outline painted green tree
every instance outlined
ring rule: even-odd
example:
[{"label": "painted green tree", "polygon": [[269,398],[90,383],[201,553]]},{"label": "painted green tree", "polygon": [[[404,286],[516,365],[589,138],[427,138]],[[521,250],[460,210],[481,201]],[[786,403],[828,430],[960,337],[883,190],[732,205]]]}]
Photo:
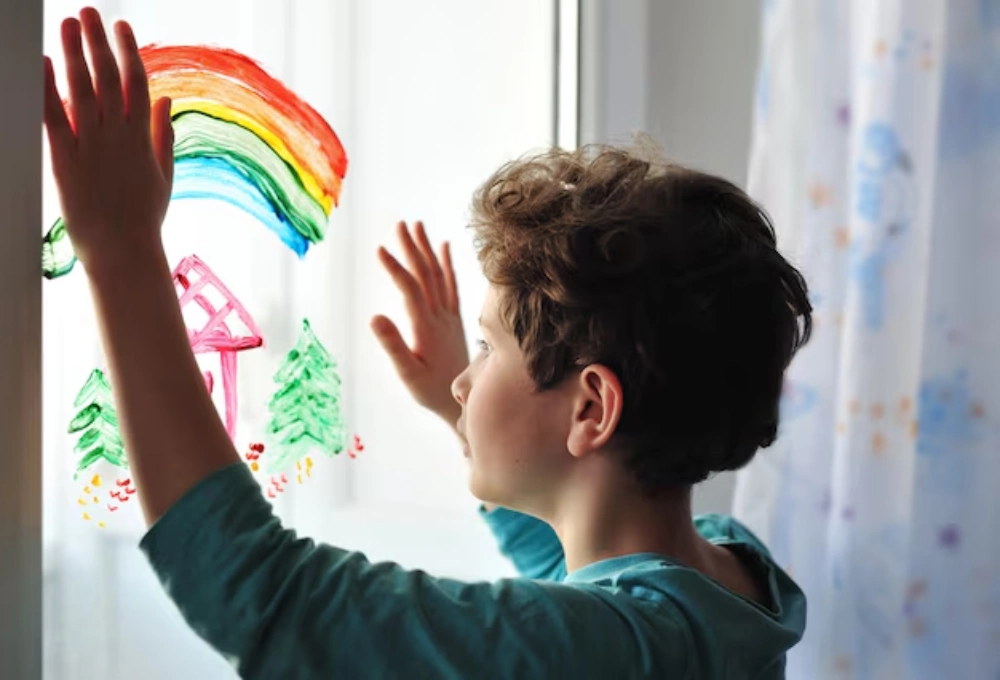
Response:
[{"label": "painted green tree", "polygon": [[307,320],[303,320],[302,331],[297,343],[287,355],[272,380],[279,386],[268,404],[271,415],[268,431],[270,441],[266,464],[267,472],[272,473],[287,470],[312,453],[321,453],[330,457],[347,449],[347,428],[341,405],[341,381],[334,358],[321,344]]},{"label": "painted green tree", "polygon": [[45,235],[42,242],[42,272],[45,277],[51,279],[63,276],[71,271],[76,262],[76,258],[63,220],[60,217]]},{"label": "painted green tree", "polygon": [[110,385],[101,369],[94,369],[75,398],[74,406],[78,411],[68,427],[69,434],[81,434],[73,450],[79,455],[74,478],[99,461],[103,460],[119,468],[127,468],[128,465],[119,429],[117,414],[113,404]]}]

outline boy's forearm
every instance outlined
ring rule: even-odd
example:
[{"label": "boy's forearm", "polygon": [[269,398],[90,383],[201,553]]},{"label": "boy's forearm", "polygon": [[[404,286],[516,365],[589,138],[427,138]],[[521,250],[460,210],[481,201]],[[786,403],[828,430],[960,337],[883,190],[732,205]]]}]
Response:
[{"label": "boy's forearm", "polygon": [[118,264],[88,271],[89,278],[129,463],[148,523],[153,523],[191,487],[212,472],[239,459],[211,401],[191,349],[165,253],[158,249]]}]

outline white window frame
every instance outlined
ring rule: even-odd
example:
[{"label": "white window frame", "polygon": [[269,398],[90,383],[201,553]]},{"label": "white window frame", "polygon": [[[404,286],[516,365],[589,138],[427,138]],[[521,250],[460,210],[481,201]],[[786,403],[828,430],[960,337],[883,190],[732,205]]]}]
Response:
[{"label": "white window frame", "polygon": [[17,105],[6,109],[0,141],[0,314],[0,337],[0,465],[4,473],[0,479],[0,612],[4,613],[0,628],[0,666],[5,677],[41,678],[41,587],[41,263],[38,255],[41,218],[41,150],[42,72],[41,68],[42,0],[7,0],[0,9],[0,44],[5,52],[0,62],[0,89]]}]

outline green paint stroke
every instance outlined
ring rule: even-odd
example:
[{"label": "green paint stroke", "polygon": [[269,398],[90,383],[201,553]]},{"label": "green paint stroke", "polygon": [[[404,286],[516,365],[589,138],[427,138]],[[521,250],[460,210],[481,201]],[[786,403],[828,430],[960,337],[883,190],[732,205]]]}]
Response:
[{"label": "green paint stroke", "polygon": [[175,116],[173,123],[175,137],[174,152],[175,162],[203,159],[215,159],[227,162],[263,195],[276,212],[286,218],[295,230],[313,244],[322,240],[329,220],[321,205],[309,195],[295,170],[283,159],[258,135],[236,123],[224,120],[196,111],[188,111]]},{"label": "green paint stroke", "polygon": [[79,410],[67,429],[70,434],[82,433],[74,449],[80,457],[74,475],[74,479],[81,473],[102,459],[119,468],[128,467],[120,434],[117,415],[113,405],[110,385],[102,371],[95,368],[75,398],[74,407]]},{"label": "green paint stroke", "polygon": [[57,278],[69,273],[73,268],[76,260],[63,219],[60,217],[45,235],[42,242],[42,271],[45,278],[52,279]]},{"label": "green paint stroke", "polygon": [[[258,191],[270,207],[310,243],[317,243],[324,238],[329,220],[321,205],[305,189],[295,169],[277,154],[272,147],[256,134],[238,124],[195,111],[178,114],[173,121],[175,139],[174,150],[175,163],[212,159],[226,162],[248,183]],[[44,277],[52,279],[66,275],[72,270],[76,260],[64,222],[60,216],[43,238],[42,247],[42,268]],[[190,189],[177,182],[174,187],[174,195],[183,194]]]},{"label": "green paint stroke", "polygon": [[314,451],[331,457],[344,451],[347,446],[347,429],[341,406],[341,380],[337,371],[337,365],[331,354],[320,343],[307,320],[303,320],[303,329],[297,344],[288,354],[273,379],[279,386],[268,405],[272,416],[267,430],[271,440],[268,450],[267,472],[272,473],[286,471]]}]

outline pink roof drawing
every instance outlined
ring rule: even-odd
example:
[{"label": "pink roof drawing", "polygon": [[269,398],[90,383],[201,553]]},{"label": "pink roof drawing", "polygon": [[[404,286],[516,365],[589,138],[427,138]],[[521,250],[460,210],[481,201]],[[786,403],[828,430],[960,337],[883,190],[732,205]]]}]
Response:
[{"label": "pink roof drawing", "polygon": [[[193,303],[206,313],[207,319],[201,328],[187,328],[190,345],[195,354],[217,353],[220,360],[222,387],[224,392],[226,429],[231,439],[235,438],[237,407],[236,372],[236,353],[263,346],[263,337],[256,323],[241,303],[202,260],[193,254],[181,260],[171,275],[178,290],[178,300],[182,310]],[[205,375],[206,387],[211,394],[215,381],[210,371]],[[247,332],[243,334],[234,334],[231,325],[238,320]],[[209,298],[210,293],[224,302],[218,308]]]}]

